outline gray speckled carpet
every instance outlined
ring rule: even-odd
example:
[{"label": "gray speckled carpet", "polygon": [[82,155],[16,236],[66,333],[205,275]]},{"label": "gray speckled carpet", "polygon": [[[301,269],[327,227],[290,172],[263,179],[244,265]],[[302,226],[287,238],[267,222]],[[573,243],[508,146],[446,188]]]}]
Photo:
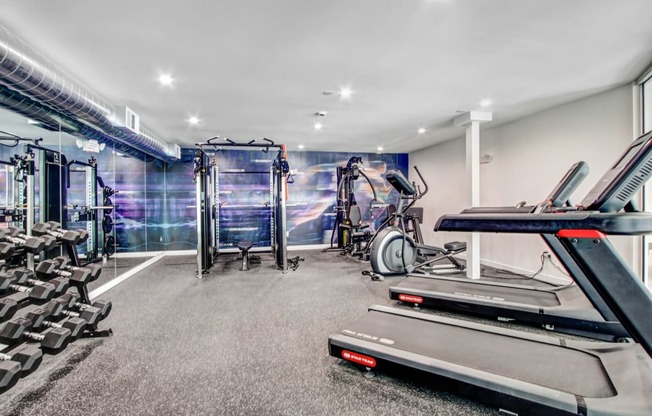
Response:
[{"label": "gray speckled carpet", "polygon": [[327,337],[361,317],[372,304],[389,304],[387,289],[398,277],[375,283],[359,273],[369,265],[334,253],[309,252],[289,253],[306,257],[297,270],[284,275],[276,270],[273,261],[265,256],[250,272],[239,272],[237,260],[223,260],[202,280],[195,279],[195,257],[166,257],[105,294],[113,303],[113,312],[100,328],[113,328],[114,337],[78,340],[57,356],[47,356],[39,369],[0,397],[0,415],[216,415],[485,415],[499,412],[458,396],[443,392],[403,376],[380,374],[371,379],[364,378],[359,368],[327,355]]}]

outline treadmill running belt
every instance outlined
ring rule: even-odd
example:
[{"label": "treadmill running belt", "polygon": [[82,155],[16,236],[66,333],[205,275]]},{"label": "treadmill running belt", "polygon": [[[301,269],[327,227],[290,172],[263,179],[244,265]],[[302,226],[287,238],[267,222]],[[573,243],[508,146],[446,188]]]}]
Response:
[{"label": "treadmill running belt", "polygon": [[599,358],[594,355],[576,349],[511,337],[499,334],[457,326],[414,319],[410,319],[408,325],[405,318],[401,316],[372,311],[342,332],[349,335],[351,331],[361,334],[367,334],[396,342],[391,347],[460,365],[585,397],[601,398],[614,396],[616,392]]},{"label": "treadmill running belt", "polygon": [[465,282],[463,281],[455,282],[451,280],[442,281],[436,278],[419,278],[410,278],[409,283],[405,281],[396,286],[399,287],[403,286],[415,289],[435,292],[439,291],[461,296],[508,302],[538,306],[539,307],[553,307],[562,305],[558,297],[554,292],[550,292],[522,287],[516,287],[484,285],[478,284],[474,282]]}]

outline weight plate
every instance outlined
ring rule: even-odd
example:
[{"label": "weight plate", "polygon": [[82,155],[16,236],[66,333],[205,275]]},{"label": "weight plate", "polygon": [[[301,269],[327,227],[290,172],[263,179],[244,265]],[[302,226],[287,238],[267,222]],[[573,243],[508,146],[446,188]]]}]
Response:
[{"label": "weight plate", "polygon": [[102,221],[102,228],[105,234],[112,232],[113,228],[113,221],[111,217],[109,216],[104,216],[103,220]]},{"label": "weight plate", "polygon": [[[107,207],[108,206],[113,207],[113,205],[112,201],[109,197],[105,197],[103,202],[103,206]],[[111,214],[113,209],[112,208],[110,209],[105,209],[104,211],[104,215],[109,215]]]},{"label": "weight plate", "polygon": [[115,238],[112,236],[108,236],[105,238],[104,245],[104,251],[107,256],[111,256],[116,253],[115,252]]}]

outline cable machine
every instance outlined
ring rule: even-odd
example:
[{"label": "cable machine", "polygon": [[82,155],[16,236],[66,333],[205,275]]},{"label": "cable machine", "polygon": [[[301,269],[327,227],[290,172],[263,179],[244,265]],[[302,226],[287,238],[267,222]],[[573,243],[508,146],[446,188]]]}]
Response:
[{"label": "cable machine", "polygon": [[[350,158],[345,167],[338,166],[336,169],[337,185],[336,202],[336,216],[331,235],[330,246],[322,251],[338,250],[344,253],[349,252],[357,254],[361,252],[360,243],[368,241],[371,236],[370,231],[359,231],[368,227],[368,225],[363,225],[360,211],[354,194],[355,181],[362,177],[368,182],[373,194],[373,198],[370,202],[371,208],[377,200],[375,188],[370,180],[362,170],[363,166],[362,157],[355,156]],[[337,248],[334,244],[335,235],[337,235]]]},{"label": "cable machine", "polygon": [[[271,249],[277,268],[286,273],[288,269],[286,217],[287,184],[289,173],[289,167],[286,157],[284,145],[278,145],[268,139],[262,139],[267,143],[258,143],[254,140],[244,143],[238,143],[230,139],[225,138],[223,143],[214,142],[220,137],[213,137],[205,142],[196,144],[193,173],[196,187],[197,246],[197,278],[202,278],[214,264],[219,256],[220,238],[220,229],[219,170],[214,154],[223,149],[229,149],[233,148],[246,150],[258,149],[267,154],[272,149],[277,149],[277,154],[270,165],[270,195],[269,206],[271,213],[270,229]],[[247,251],[240,247],[243,256],[247,256]]]},{"label": "cable machine", "polygon": [[[12,199],[14,209],[7,211],[8,207],[4,208],[5,217],[9,218],[8,214],[13,213],[12,220],[20,225],[29,236],[38,212],[38,219],[43,222],[52,221],[58,222],[63,229],[68,228],[69,217],[74,222],[85,222],[88,234],[85,264],[99,260],[101,255],[100,241],[97,220],[97,212],[111,213],[113,206],[109,198],[104,199],[105,206],[98,206],[98,184],[102,189],[102,194],[111,189],[104,186],[101,178],[97,176],[97,161],[91,157],[88,162],[73,160],[69,162],[63,153],[40,146],[41,139],[26,139],[18,137],[7,138],[16,142],[29,142],[24,147],[24,155],[16,154],[3,164],[8,165],[8,170],[13,170]],[[85,205],[68,205],[67,198],[72,165],[80,165],[79,171],[85,174],[84,190],[85,196]],[[38,206],[36,205],[35,184],[36,172],[39,176],[39,191]],[[68,253],[76,266],[81,265],[75,248],[74,253]],[[111,233],[114,221],[109,221],[109,231],[103,220],[103,234]],[[27,262],[29,267],[33,266],[33,256],[29,253]],[[109,253],[105,243],[104,254],[112,254],[113,250]],[[38,171],[36,167],[37,153],[38,151]]]}]

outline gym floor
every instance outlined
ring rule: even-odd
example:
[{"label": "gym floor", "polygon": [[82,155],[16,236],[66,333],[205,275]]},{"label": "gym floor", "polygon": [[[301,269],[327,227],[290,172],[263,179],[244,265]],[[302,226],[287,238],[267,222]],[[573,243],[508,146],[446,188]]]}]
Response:
[{"label": "gym floor", "polygon": [[297,270],[283,274],[277,271],[270,256],[263,254],[260,264],[253,264],[250,272],[240,272],[238,259],[221,260],[203,280],[195,279],[195,256],[168,256],[104,294],[113,301],[113,311],[99,328],[112,328],[114,335],[108,338],[81,339],[56,356],[46,356],[40,368],[2,396],[0,415],[132,415],[192,414],[375,415],[388,414],[469,415],[499,415],[498,411],[440,389],[406,374],[378,374],[373,378],[366,378],[358,367],[328,355],[327,338],[366,313],[367,306],[375,304],[392,305],[388,297],[388,286],[399,281],[400,277],[389,278],[382,282],[373,282],[361,273],[369,264],[331,252],[308,251],[288,253],[306,257]]}]

